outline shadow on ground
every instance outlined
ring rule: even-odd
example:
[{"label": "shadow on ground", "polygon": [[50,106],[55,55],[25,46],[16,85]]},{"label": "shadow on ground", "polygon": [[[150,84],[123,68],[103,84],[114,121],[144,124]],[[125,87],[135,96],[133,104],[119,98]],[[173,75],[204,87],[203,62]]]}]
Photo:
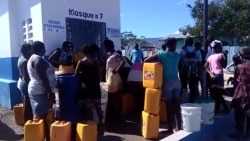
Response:
[{"label": "shadow on ground", "polygon": [[17,135],[10,127],[3,123],[2,122],[1,120],[0,123],[0,128],[1,126],[0,131],[0,140],[20,140],[24,137],[21,135]]},{"label": "shadow on ground", "polygon": [[126,139],[116,136],[107,135],[107,136],[102,137],[101,141],[125,141]]},{"label": "shadow on ground", "polygon": [[[166,135],[164,134],[159,133],[159,138],[151,140],[144,139],[142,136],[141,131],[141,122],[136,119],[129,117],[125,122],[119,123],[111,123],[106,125],[106,132],[112,133],[116,135],[121,135],[120,137],[116,136],[113,136],[121,139],[119,140],[126,141],[131,141],[129,140],[134,138],[130,136],[132,136],[136,137],[135,139],[142,141],[158,141],[166,137]],[[164,126],[165,128],[163,129],[166,129],[166,125]],[[108,141],[112,141],[114,140],[110,140]],[[121,138],[124,137],[125,139]],[[107,137],[106,135],[105,138]],[[104,141],[106,141],[105,139]],[[116,141],[115,139],[114,141]],[[162,129],[162,126],[161,127]]]}]

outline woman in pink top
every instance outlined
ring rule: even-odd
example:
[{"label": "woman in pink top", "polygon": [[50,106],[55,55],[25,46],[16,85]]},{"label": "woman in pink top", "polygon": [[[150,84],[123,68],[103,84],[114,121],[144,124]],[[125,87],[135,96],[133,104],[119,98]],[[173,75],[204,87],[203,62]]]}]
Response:
[{"label": "woman in pink top", "polygon": [[211,98],[215,100],[215,114],[218,115],[221,111],[220,112],[220,107],[222,104],[224,108],[223,112],[226,113],[229,111],[229,110],[223,97],[224,89],[224,79],[223,68],[227,67],[226,66],[226,59],[223,53],[222,52],[222,44],[220,41],[216,40],[211,43],[211,47],[213,48],[213,54],[209,56],[206,63],[205,62],[205,67],[207,71],[210,75],[211,79],[211,94],[210,92]]}]

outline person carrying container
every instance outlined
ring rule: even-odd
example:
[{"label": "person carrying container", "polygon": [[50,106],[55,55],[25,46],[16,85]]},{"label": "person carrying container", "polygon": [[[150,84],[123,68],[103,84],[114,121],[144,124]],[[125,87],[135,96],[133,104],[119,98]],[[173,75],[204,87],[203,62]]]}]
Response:
[{"label": "person carrying container", "polygon": [[49,57],[49,60],[51,63],[55,68],[59,68],[60,65],[68,66],[73,64],[72,55],[74,54],[72,53],[73,47],[73,43],[69,42],[70,41],[65,41],[62,46],[62,48],[59,48],[57,49],[53,52],[52,53]]},{"label": "person carrying container", "polygon": [[168,129],[166,133],[168,134],[172,134],[177,131],[181,130],[182,126],[181,115],[180,101],[181,85],[180,81],[178,77],[178,67],[180,60],[180,56],[181,55],[176,52],[176,48],[177,40],[174,38],[168,38],[166,42],[166,45],[168,49],[167,51],[162,51],[157,54],[146,59],[145,58],[145,62],[151,62],[155,60],[158,60],[163,66],[163,93],[162,95],[165,101],[166,105],[168,121]]}]

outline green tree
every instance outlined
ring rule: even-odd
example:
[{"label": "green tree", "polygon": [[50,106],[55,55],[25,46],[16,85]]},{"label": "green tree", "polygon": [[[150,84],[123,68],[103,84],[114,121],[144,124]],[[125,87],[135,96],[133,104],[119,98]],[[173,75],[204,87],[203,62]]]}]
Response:
[{"label": "green tree", "polygon": [[[231,44],[236,40],[238,44],[242,45],[246,45],[249,43],[250,25],[250,1],[248,0],[212,0],[209,4],[209,25],[208,29],[209,31],[209,35],[214,35],[212,36],[218,37],[231,43]],[[193,18],[195,22],[194,26],[192,26],[188,25],[182,28],[180,28],[180,31],[184,33],[188,33],[194,36],[202,36],[203,26],[203,0],[196,0],[193,6],[189,5],[186,6],[190,9],[191,18],[192,17]]]},{"label": "green tree", "polygon": [[148,44],[147,43],[144,36],[142,36],[138,37],[131,32],[130,30],[130,32],[124,31],[126,32],[122,32],[121,44],[123,49],[124,49],[131,46],[132,45],[134,45],[136,43],[140,44],[142,47],[144,44]]}]

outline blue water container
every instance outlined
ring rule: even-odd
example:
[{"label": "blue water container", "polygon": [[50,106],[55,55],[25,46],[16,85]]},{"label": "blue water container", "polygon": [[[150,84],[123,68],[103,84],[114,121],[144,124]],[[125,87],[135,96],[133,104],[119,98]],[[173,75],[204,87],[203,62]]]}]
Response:
[{"label": "blue water container", "polygon": [[77,91],[79,82],[78,78],[72,74],[61,74],[59,75],[58,76],[58,84],[59,96],[60,114],[60,119],[74,123],[81,121],[81,118],[78,106],[76,100]]}]

